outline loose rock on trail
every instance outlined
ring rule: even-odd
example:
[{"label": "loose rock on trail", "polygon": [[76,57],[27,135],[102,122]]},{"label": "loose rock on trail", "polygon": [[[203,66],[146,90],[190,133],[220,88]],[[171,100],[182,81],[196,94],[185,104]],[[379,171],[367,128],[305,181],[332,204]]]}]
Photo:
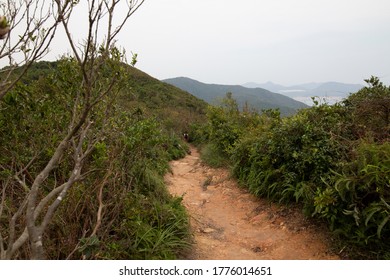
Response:
[{"label": "loose rock on trail", "polygon": [[338,259],[338,255],[332,254],[329,248],[329,237],[324,229],[307,220],[297,208],[272,204],[266,200],[257,198],[238,186],[234,179],[230,178],[229,172],[225,169],[216,169],[208,167],[201,162],[198,151],[191,146],[191,153],[182,159],[171,162],[172,173],[166,176],[166,181],[170,192],[174,195],[183,197],[183,203],[191,217],[191,226],[194,237],[194,243],[186,259],[203,260],[240,260],[244,259],[253,260],[257,259],[280,260]]}]

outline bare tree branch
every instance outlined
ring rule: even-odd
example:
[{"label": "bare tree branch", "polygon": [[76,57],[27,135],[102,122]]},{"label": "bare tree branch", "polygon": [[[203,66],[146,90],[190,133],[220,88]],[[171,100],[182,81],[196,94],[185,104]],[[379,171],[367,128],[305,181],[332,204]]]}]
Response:
[{"label": "bare tree branch", "polygon": [[26,197],[22,204],[19,207],[17,211],[12,217],[9,224],[9,232],[8,243],[8,247],[7,251],[9,252],[13,250],[15,236],[15,232],[16,222],[18,218],[22,215],[24,210],[27,205],[28,197]]},{"label": "bare tree branch", "polygon": [[[111,39],[108,41],[112,41],[114,37],[118,36],[117,35],[122,29],[126,23],[129,18],[138,10],[145,1],[146,0],[140,0],[142,1],[136,0],[130,0],[128,3],[128,12],[121,24],[117,27],[116,27],[115,31],[111,34]],[[115,2],[114,0],[112,1]]]},{"label": "bare tree branch", "polygon": [[[5,182],[4,186],[2,188],[1,198],[0,207],[0,219],[1,219],[3,212],[5,201],[6,194],[6,190],[8,185],[8,182]],[[6,253],[4,245],[4,239],[2,235],[1,230],[0,231],[0,260],[5,259],[5,253]]]},{"label": "bare tree branch", "polygon": [[[27,226],[25,229],[16,241],[10,240],[8,242],[7,256],[6,259],[10,259],[13,254],[22,246],[25,244],[28,239],[29,235],[28,236]],[[35,210],[34,215],[34,219],[37,219],[40,215],[43,210],[49,202],[63,190],[65,186],[65,184],[61,184],[63,185],[57,187],[51,191],[48,195],[41,200]]]},{"label": "bare tree branch", "polygon": [[103,180],[100,185],[99,189],[98,198],[99,205],[98,210],[96,216],[96,224],[91,234],[91,236],[95,236],[98,230],[101,225],[102,219],[102,214],[104,206],[103,199],[103,189],[105,185],[107,182],[108,178],[112,175],[111,168],[110,168],[108,172],[106,174]]},{"label": "bare tree branch", "polygon": [[[7,77],[0,82],[0,100],[9,92],[24,75],[33,63],[43,57],[47,52],[56,32],[58,23],[58,19],[50,20],[51,14],[60,14],[54,12],[51,5],[39,0],[35,1],[31,0],[19,0],[19,2],[8,1],[6,8],[3,12],[9,21],[10,25],[10,31],[0,50],[0,59],[8,57],[11,66],[7,68]],[[18,35],[16,41],[12,35],[22,24],[24,32]],[[22,69],[15,77],[11,79],[11,73],[20,68]],[[21,60],[16,57],[21,54],[25,57]],[[66,6],[72,1],[68,0],[64,2]],[[64,8],[58,7],[60,11]],[[22,67],[17,65],[23,65]]]}]

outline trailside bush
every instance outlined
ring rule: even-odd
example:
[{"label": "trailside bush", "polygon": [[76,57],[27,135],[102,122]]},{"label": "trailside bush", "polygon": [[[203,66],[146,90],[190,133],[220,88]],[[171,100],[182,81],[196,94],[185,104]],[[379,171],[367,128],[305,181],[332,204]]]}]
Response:
[{"label": "trailside bush", "polygon": [[257,195],[264,195],[274,200],[287,202],[291,201],[302,202],[309,208],[312,204],[312,199],[315,189],[315,185],[321,182],[321,177],[328,173],[335,164],[337,159],[342,156],[339,143],[331,138],[331,134],[337,130],[343,109],[338,107],[333,108],[327,105],[323,105],[300,111],[297,115],[284,119],[268,129],[258,133],[249,135],[238,142],[232,155],[234,163],[233,173],[238,177],[240,181],[248,186],[251,191]]},{"label": "trailside bush", "polygon": [[345,163],[336,171],[324,181],[326,187],[322,189],[318,189],[314,201],[315,210],[313,215],[325,218],[330,224],[331,228],[348,239],[352,243],[360,247],[365,246],[380,255],[390,248],[390,207],[389,203],[390,199],[390,142],[380,144],[372,143],[368,143],[363,141],[357,145],[351,156],[351,161]]},{"label": "trailside bush", "polygon": [[372,138],[375,142],[389,141],[390,129],[390,87],[382,84],[377,77],[372,77],[364,81],[368,82],[368,86],[355,93],[351,94],[344,102],[346,108],[348,108],[351,115],[351,122],[354,128],[353,133],[360,138]]}]

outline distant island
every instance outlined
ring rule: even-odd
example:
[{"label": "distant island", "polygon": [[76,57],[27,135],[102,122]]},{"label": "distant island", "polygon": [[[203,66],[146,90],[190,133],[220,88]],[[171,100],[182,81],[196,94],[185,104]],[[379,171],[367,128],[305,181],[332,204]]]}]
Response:
[{"label": "distant island", "polygon": [[264,89],[287,96],[311,106],[313,103],[311,97],[319,97],[321,100],[331,104],[338,102],[347,97],[351,93],[355,93],[365,86],[364,85],[358,84],[352,84],[336,82],[312,83],[308,83],[290,86],[285,86],[273,83],[274,82],[260,83],[262,84],[250,82],[241,85],[248,88],[260,88]]}]

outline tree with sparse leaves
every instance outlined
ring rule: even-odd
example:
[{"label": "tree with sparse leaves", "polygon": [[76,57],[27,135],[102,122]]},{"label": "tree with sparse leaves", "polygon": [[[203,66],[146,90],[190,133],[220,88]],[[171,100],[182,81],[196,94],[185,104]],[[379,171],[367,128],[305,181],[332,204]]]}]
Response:
[{"label": "tree with sparse leaves", "polygon": [[[9,217],[6,227],[0,229],[0,259],[15,259],[21,250],[27,251],[30,259],[45,259],[45,233],[59,206],[66,198],[69,191],[75,184],[84,180],[93,171],[84,169],[87,160],[105,136],[105,129],[111,124],[107,122],[115,95],[119,91],[121,79],[121,63],[125,60],[124,51],[115,46],[115,39],[133,13],[143,4],[144,0],[123,1],[119,0],[87,0],[88,8],[85,20],[89,23],[83,43],[78,43],[73,39],[70,24],[73,19],[74,11],[79,8],[79,1],[69,0],[54,0],[49,4],[42,1],[20,0],[0,3],[0,12],[7,20],[8,35],[3,37],[0,47],[0,59],[7,59],[9,63],[1,72],[0,87],[0,111],[10,105],[18,106],[18,100],[35,98],[38,105],[44,97],[30,96],[28,85],[18,83],[26,73],[31,64],[41,58],[46,54],[58,28],[62,26],[65,31],[72,53],[70,57],[63,58],[63,73],[67,73],[68,77],[59,76],[52,86],[60,96],[71,96],[71,103],[62,104],[67,113],[62,112],[64,125],[59,127],[59,131],[49,133],[54,144],[42,157],[43,151],[34,151],[23,157],[12,157],[12,150],[4,149],[11,154],[9,161],[0,161],[1,184],[0,197],[0,226],[5,223],[3,217]],[[66,165],[69,171],[59,183],[58,166]],[[114,12],[124,9],[128,10],[120,20],[114,26]],[[90,235],[95,235],[101,221],[101,207],[99,207],[96,224]],[[49,113],[42,113],[30,117],[44,118]],[[34,100],[28,105],[34,107]],[[21,34],[15,31],[23,29]]]},{"label": "tree with sparse leaves", "polygon": [[[1,70],[0,83],[0,99],[15,86],[18,81],[25,75],[31,64],[45,56],[49,50],[49,46],[53,39],[60,21],[58,17],[61,11],[57,11],[55,6],[42,0],[19,0],[15,1],[1,1],[0,6],[0,14],[2,18],[0,22],[0,35],[3,39],[0,43],[0,59],[2,63],[7,60],[6,69]],[[58,9],[65,9],[71,1],[66,1]]]}]

